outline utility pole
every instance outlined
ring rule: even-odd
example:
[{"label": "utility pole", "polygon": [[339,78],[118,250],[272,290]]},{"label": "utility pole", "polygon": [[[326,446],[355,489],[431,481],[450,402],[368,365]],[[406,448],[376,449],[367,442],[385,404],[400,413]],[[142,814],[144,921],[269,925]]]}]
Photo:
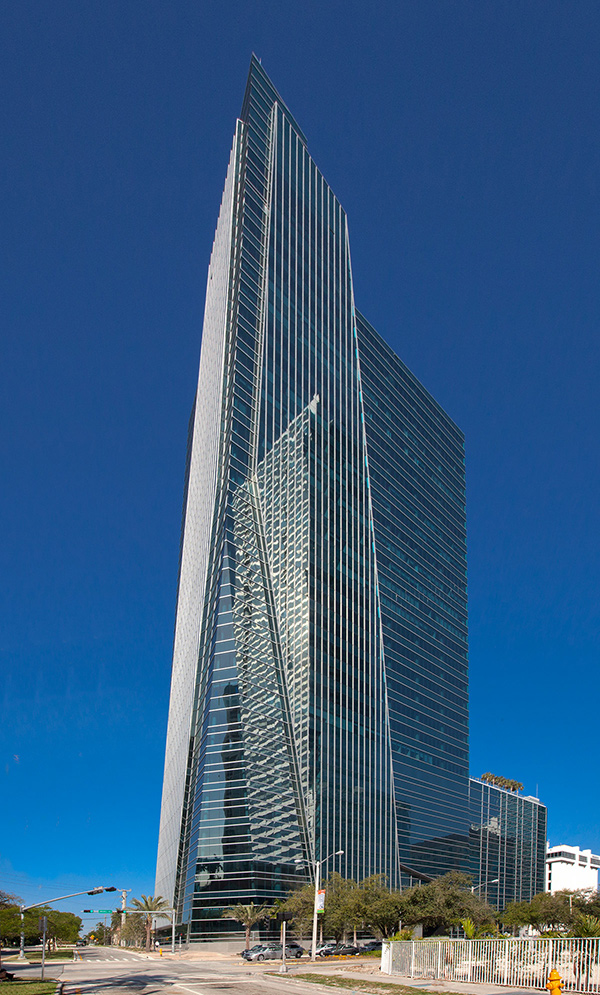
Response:
[{"label": "utility pole", "polygon": [[42,941],[42,951],[41,974],[41,980],[44,980],[45,972],[45,963],[46,941],[47,928],[48,924],[48,920],[46,916],[42,916],[44,917],[40,917],[39,926],[43,934]]},{"label": "utility pole", "polygon": [[126,890],[121,890],[121,928],[120,945],[125,946],[124,934],[124,930],[126,918],[126,904],[128,891],[132,889]]}]

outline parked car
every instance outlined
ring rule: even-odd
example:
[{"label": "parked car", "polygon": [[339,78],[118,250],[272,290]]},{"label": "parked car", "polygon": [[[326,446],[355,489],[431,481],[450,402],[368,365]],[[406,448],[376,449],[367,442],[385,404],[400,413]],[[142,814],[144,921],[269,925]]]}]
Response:
[{"label": "parked car", "polygon": [[241,951],[241,957],[244,959],[252,959],[251,955],[256,953],[263,948],[264,944],[256,944],[249,949]]},{"label": "parked car", "polygon": [[[248,951],[246,959],[254,961],[262,961],[272,959],[282,959],[283,948],[281,943],[272,942],[261,945],[255,950]],[[294,941],[289,942],[291,943],[286,943],[286,957],[291,958],[300,958],[304,952],[304,949]]]},{"label": "parked car", "polygon": [[382,940],[374,940],[366,942],[362,946],[362,952],[372,952],[377,951],[381,952],[382,948]]},{"label": "parked car", "polygon": [[344,944],[342,943],[337,946],[333,952],[337,955],[342,955],[346,956],[351,955],[357,955],[361,953],[361,947],[351,944]]},{"label": "parked car", "polygon": [[301,958],[306,952],[305,948],[304,948],[296,941],[291,940],[286,943],[286,956],[289,957]]},{"label": "parked car", "polygon": [[281,945],[268,943],[260,945],[256,950],[249,952],[248,960],[255,961],[262,961],[266,959],[274,959],[281,956]]},{"label": "parked car", "polygon": [[336,942],[328,942],[317,946],[316,952],[316,956],[321,957],[326,957],[331,955],[335,952],[336,948]]}]

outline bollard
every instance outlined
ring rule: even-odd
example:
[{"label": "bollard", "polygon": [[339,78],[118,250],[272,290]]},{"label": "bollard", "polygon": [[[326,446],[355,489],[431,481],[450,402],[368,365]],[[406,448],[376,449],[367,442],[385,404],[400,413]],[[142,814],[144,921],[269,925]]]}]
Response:
[{"label": "bollard", "polygon": [[556,969],[552,969],[550,975],[545,987],[550,993],[550,995],[562,995],[562,990],[563,980]]}]

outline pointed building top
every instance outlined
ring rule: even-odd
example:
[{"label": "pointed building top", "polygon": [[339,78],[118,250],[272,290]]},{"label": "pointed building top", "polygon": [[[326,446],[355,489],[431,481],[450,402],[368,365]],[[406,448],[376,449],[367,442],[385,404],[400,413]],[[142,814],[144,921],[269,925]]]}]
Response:
[{"label": "pointed building top", "polygon": [[250,118],[253,107],[263,118],[269,114],[274,103],[278,103],[300,138],[306,146],[307,140],[293,115],[265,71],[259,58],[252,52],[248,77],[241,115],[242,120],[247,122]]}]

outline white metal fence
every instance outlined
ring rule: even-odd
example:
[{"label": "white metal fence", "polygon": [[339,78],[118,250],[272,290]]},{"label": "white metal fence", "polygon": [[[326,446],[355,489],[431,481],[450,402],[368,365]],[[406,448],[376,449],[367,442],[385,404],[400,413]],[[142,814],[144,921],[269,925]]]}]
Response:
[{"label": "white metal fence", "polygon": [[477,982],[506,986],[544,989],[551,970],[555,967],[563,979],[565,992],[600,993],[600,938],[574,939],[554,939],[528,938],[524,939],[430,940],[384,942],[382,956],[382,972],[412,978],[443,979],[453,981]]}]

